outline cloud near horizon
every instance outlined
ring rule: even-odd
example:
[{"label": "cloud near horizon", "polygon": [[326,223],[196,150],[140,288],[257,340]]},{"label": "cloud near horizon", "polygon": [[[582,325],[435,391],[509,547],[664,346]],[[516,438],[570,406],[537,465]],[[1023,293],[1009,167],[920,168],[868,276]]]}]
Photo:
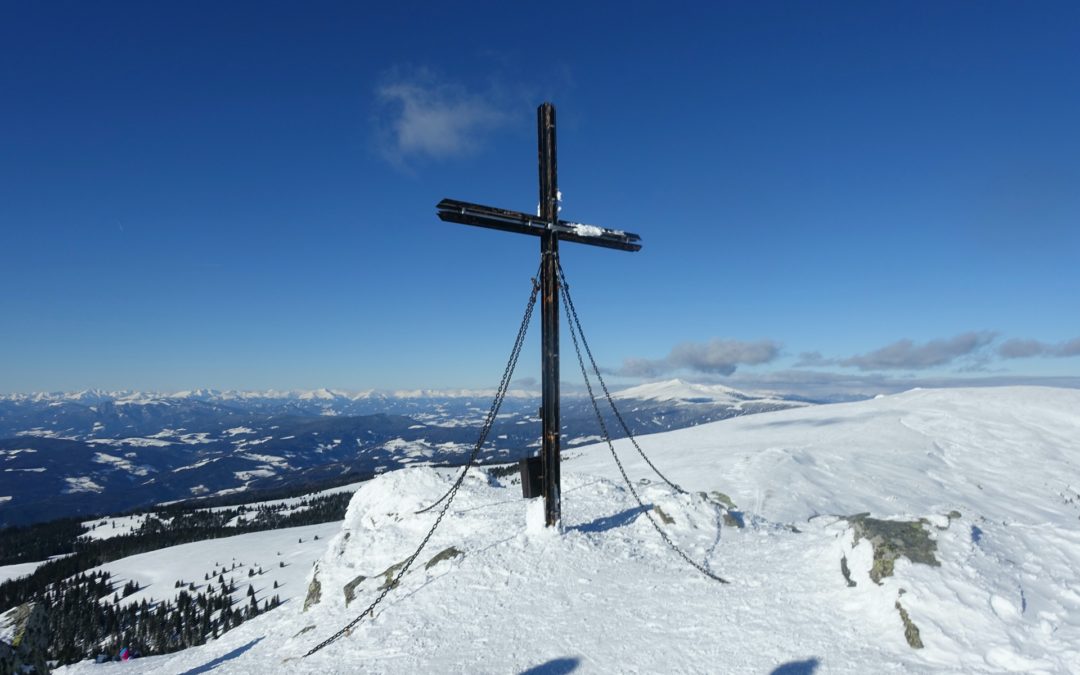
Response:
[{"label": "cloud near horizon", "polygon": [[799,370],[790,369],[763,373],[738,374],[731,378],[716,378],[717,382],[740,389],[774,391],[805,396],[815,400],[840,400],[870,397],[879,394],[892,394],[916,388],[940,388],[1031,385],[1080,389],[1080,377],[1070,376],[1038,376],[991,374],[979,376],[908,377],[877,373],[840,372]]},{"label": "cloud near horizon", "polygon": [[502,98],[490,92],[482,93],[470,91],[458,84],[438,80],[425,70],[408,76],[395,73],[375,91],[379,109],[378,120],[382,156],[395,166],[404,167],[412,159],[444,159],[452,156],[472,153],[480,146],[482,136],[508,123],[511,116],[498,102]]},{"label": "cloud near horizon", "polygon": [[[854,367],[864,371],[879,370],[919,370],[946,365],[964,357],[972,356],[993,341],[997,334],[991,331],[969,331],[948,339],[936,339],[919,345],[908,339],[900,340],[874,351],[834,361],[837,365]],[[813,357],[815,353],[803,354],[803,361]],[[820,359],[818,364],[825,364],[826,360]]]},{"label": "cloud near horizon", "polygon": [[622,367],[610,372],[623,377],[655,377],[678,370],[688,370],[699,373],[721,375],[732,375],[740,365],[756,365],[770,362],[776,359],[780,352],[780,345],[772,340],[743,341],[714,339],[706,343],[683,342],[675,346],[666,358],[654,360],[641,358],[632,358],[624,360]]},{"label": "cloud near horizon", "polygon": [[1004,359],[1010,359],[1036,357],[1044,357],[1061,358],[1075,356],[1080,356],[1080,336],[1071,340],[1053,344],[1031,339],[1010,339],[1000,345],[997,350],[998,356]]}]

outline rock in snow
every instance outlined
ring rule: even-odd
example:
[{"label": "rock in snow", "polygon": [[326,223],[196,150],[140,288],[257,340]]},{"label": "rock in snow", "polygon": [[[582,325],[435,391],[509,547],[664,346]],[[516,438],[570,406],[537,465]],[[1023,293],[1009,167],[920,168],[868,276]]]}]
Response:
[{"label": "rock in snow", "polygon": [[48,630],[44,608],[40,603],[26,603],[15,607],[0,616],[0,674],[29,673],[45,674],[49,672],[45,659],[48,642]]},{"label": "rock in snow", "polygon": [[302,655],[362,611],[387,586],[439,515],[414,512],[440,498],[458,474],[451,469],[411,468],[382,475],[357,491],[342,525],[306,581],[319,586],[318,601],[288,603],[196,649],[119,664],[77,664],[62,672],[180,673],[185,672],[567,673],[782,672],[1080,672],[1080,478],[1080,391],[1024,387],[1016,388],[917,391],[860,402],[789,410],[734,419],[639,439],[657,465],[691,493],[678,495],[652,475],[627,440],[615,444],[647,507],[671,539],[729,584],[709,580],[670,552],[622,482],[604,444],[573,449],[563,466],[564,521],[561,531],[535,526],[537,503],[521,500],[519,486],[482,468],[470,471],[444,520],[399,586],[354,631],[307,659]]}]

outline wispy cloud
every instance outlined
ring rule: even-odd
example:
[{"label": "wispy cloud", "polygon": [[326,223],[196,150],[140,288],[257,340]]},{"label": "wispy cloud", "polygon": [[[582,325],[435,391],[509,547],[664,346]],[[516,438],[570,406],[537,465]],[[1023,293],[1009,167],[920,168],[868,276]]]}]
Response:
[{"label": "wispy cloud", "polygon": [[1053,344],[1031,339],[1010,339],[1001,344],[996,351],[1002,359],[1010,359],[1034,357],[1063,357],[1080,356],[1080,336],[1071,340]]},{"label": "wispy cloud", "polygon": [[864,371],[879,370],[918,370],[947,365],[959,359],[973,355],[995,339],[996,333],[989,331],[970,331],[948,339],[936,339],[919,345],[908,339],[902,339],[877,350],[836,361],[838,365],[854,367]]},{"label": "wispy cloud", "polygon": [[641,358],[626,359],[621,368],[614,370],[615,374],[627,377],[655,377],[674,371],[683,369],[699,373],[722,375],[732,375],[740,365],[754,365],[767,363],[776,359],[780,352],[780,345],[772,340],[747,341],[715,339],[705,343],[686,342],[676,345],[666,358],[653,360]]},{"label": "wispy cloud", "polygon": [[380,150],[386,159],[397,166],[405,166],[412,160],[441,159],[475,152],[485,135],[507,123],[510,117],[499,94],[493,91],[472,91],[459,84],[438,79],[426,70],[408,74],[394,72],[376,89]]},{"label": "wispy cloud", "polygon": [[1070,376],[1057,376],[994,375],[949,377],[896,377],[880,373],[863,373],[799,370],[784,370],[761,373],[737,374],[730,378],[714,378],[718,382],[744,390],[767,390],[804,396],[814,400],[830,401],[863,398],[881,394],[890,394],[917,388],[970,387],[1033,385],[1073,388],[1080,388],[1080,377]]},{"label": "wispy cloud", "polygon": [[798,360],[794,365],[795,368],[828,366],[836,364],[838,360],[824,357],[819,351],[812,351],[810,352],[803,352],[799,354]]}]

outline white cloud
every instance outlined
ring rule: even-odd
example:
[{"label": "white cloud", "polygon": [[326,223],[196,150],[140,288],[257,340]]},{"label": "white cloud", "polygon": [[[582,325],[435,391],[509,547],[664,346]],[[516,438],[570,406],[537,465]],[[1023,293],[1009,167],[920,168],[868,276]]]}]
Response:
[{"label": "white cloud", "polygon": [[614,373],[627,377],[656,377],[672,371],[684,369],[700,373],[726,375],[733,374],[739,365],[756,365],[771,362],[779,355],[780,345],[772,340],[747,341],[714,339],[706,343],[683,342],[675,346],[666,358],[655,360],[636,358],[626,359],[621,367]]},{"label": "white cloud", "polygon": [[507,123],[511,116],[502,108],[501,97],[492,92],[475,92],[453,83],[439,81],[429,74],[423,72],[407,77],[397,75],[377,88],[376,95],[379,106],[379,122],[383,156],[394,165],[402,166],[414,159],[444,159],[473,152],[480,146],[484,135]]}]

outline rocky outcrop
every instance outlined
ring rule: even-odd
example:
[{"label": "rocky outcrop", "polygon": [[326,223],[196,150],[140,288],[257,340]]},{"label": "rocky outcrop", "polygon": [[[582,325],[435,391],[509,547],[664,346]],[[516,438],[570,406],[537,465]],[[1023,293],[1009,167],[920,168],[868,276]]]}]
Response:
[{"label": "rocky outcrop", "polygon": [[363,575],[359,575],[343,587],[343,591],[345,596],[346,607],[355,599],[355,595],[356,589],[367,577]]},{"label": "rocky outcrop", "polygon": [[441,562],[459,557],[464,556],[464,552],[453,546],[450,546],[432,557],[425,565],[425,569],[429,569]]},{"label": "rocky outcrop", "polygon": [[[932,522],[926,518],[910,521],[872,519],[867,512],[843,518],[850,524],[853,531],[853,547],[865,538],[872,547],[872,563],[868,575],[875,584],[882,586],[882,578],[893,576],[896,559],[903,556],[912,562],[933,566],[941,566],[936,556],[937,543],[928,528]],[[909,646],[915,649],[923,648],[920,631],[905,608],[897,598],[894,605],[899,614],[904,631],[904,637]],[[846,556],[841,556],[841,571],[849,588],[858,585],[852,576]],[[958,511],[951,511],[945,518],[945,526],[936,526],[940,530],[948,529],[952,521],[962,517]],[[901,587],[898,595],[903,595],[906,591]]]},{"label": "rocky outcrop", "polygon": [[903,556],[913,562],[936,566],[941,565],[936,558],[937,543],[924,526],[928,522],[922,519],[915,521],[892,521],[875,519],[866,514],[860,514],[846,518],[854,530],[854,544],[865,538],[870,542],[873,548],[873,564],[868,576],[879,585],[882,578],[892,576],[896,558]]},{"label": "rocky outcrop", "polygon": [[9,610],[0,617],[0,675],[10,675],[26,673],[36,673],[41,674],[49,672],[45,657],[48,644],[48,633],[45,612],[40,603],[27,603]]},{"label": "rocky outcrop", "polygon": [[309,584],[303,607],[303,611],[307,611],[313,606],[317,604],[321,601],[322,592],[322,585],[318,578],[319,572],[319,568],[318,563],[316,563],[312,578]]},{"label": "rocky outcrop", "polygon": [[904,635],[907,642],[912,648],[919,649],[923,648],[924,646],[921,640],[920,632],[918,628],[910,618],[904,607],[897,601],[894,606],[899,612],[904,629]]}]

